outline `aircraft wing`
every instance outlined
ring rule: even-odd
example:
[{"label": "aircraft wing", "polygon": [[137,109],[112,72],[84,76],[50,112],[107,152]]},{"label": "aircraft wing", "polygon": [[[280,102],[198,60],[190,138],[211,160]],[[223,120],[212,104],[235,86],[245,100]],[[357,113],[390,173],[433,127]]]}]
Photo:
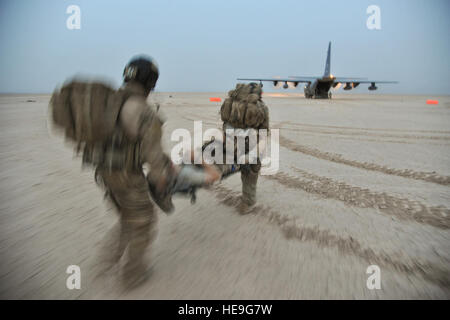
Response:
[{"label": "aircraft wing", "polygon": [[289,76],[289,78],[297,80],[303,80],[305,82],[313,82],[314,80],[322,78],[321,76]]},{"label": "aircraft wing", "polygon": [[398,81],[384,81],[372,80],[368,80],[366,77],[365,79],[361,78],[343,78],[338,77],[334,78],[334,80],[335,83],[359,83],[357,84],[364,83],[398,83]]},{"label": "aircraft wing", "polygon": [[261,81],[278,83],[279,82],[292,82],[297,83],[301,82],[305,83],[312,82],[315,78],[302,79],[292,78],[239,78],[236,80],[251,81]]}]

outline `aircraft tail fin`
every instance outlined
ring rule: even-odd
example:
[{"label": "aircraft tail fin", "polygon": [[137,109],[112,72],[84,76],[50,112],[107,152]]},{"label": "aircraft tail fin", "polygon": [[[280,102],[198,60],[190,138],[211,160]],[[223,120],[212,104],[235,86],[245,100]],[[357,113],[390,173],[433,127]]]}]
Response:
[{"label": "aircraft tail fin", "polygon": [[330,62],[331,46],[331,40],[329,43],[327,54],[326,64],[325,66],[324,77],[329,77],[331,73],[330,72]]}]

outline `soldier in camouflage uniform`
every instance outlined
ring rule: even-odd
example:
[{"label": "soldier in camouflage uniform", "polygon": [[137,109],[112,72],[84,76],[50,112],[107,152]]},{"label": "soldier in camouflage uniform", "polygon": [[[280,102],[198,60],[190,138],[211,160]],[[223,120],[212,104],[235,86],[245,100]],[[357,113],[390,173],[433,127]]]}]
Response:
[{"label": "soldier in camouflage uniform", "polygon": [[[262,87],[254,82],[249,84],[237,84],[234,90],[229,91],[228,96],[222,105],[221,110],[221,118],[223,122],[223,131],[241,129],[256,129],[254,130],[264,129],[269,130],[269,114],[268,109],[262,100]],[[259,156],[257,164],[248,164],[240,165],[242,188],[242,202],[240,205],[240,212],[245,213],[252,206],[256,203],[256,187],[261,167]],[[229,165],[221,166],[223,172],[229,170]],[[248,153],[248,142],[245,149]],[[259,134],[256,141],[259,143]]]},{"label": "soldier in camouflage uniform", "polygon": [[[150,58],[140,57],[131,60],[124,70],[124,83],[121,89],[105,95],[101,92],[110,92],[101,84],[92,85],[75,81],[63,87],[60,92],[55,92],[50,104],[53,108],[53,122],[66,129],[66,136],[78,142],[78,150],[83,149],[83,164],[96,166],[96,181],[106,189],[106,194],[118,211],[120,218],[119,223],[109,231],[104,240],[100,255],[97,273],[101,275],[117,263],[128,248],[128,258],[123,273],[125,282],[131,284],[136,283],[147,270],[145,255],[146,250],[156,235],[157,213],[149,195],[149,187],[154,200],[163,211],[171,212],[173,208],[168,188],[174,184],[180,170],[163,151],[161,144],[162,128],[163,123],[156,107],[146,102],[148,96],[155,86],[159,75],[158,68]],[[218,171],[208,166],[203,170],[188,173],[187,178],[197,183],[211,184],[220,177]],[[150,167],[146,177],[143,171],[144,162]]]},{"label": "soldier in camouflage uniform", "polygon": [[[106,187],[108,195],[120,213],[120,224],[111,230],[106,242],[112,244],[116,248],[105,248],[105,261],[111,265],[118,261],[128,245],[128,260],[124,272],[125,278],[132,278],[144,272],[147,268],[144,257],[147,247],[155,237],[157,217],[153,204],[149,197],[149,185],[153,187],[154,193],[151,195],[164,194],[165,189],[179,172],[179,167],[173,165],[171,160],[163,151],[161,146],[162,122],[155,107],[146,103],[146,98],[155,86],[158,76],[158,70],[153,62],[143,59],[138,59],[130,62],[124,72],[124,89],[130,92],[130,96],[123,105],[120,114],[120,126],[123,130],[127,139],[138,143],[140,147],[138,165],[125,170],[111,170],[100,165],[97,172]],[[204,174],[199,173],[191,180],[203,180],[205,184],[210,184],[219,178],[219,174],[213,171],[208,166]],[[157,203],[164,211],[169,212],[173,210],[169,197],[161,197]],[[147,177],[145,177],[142,168],[142,163],[148,163],[150,167]]]}]

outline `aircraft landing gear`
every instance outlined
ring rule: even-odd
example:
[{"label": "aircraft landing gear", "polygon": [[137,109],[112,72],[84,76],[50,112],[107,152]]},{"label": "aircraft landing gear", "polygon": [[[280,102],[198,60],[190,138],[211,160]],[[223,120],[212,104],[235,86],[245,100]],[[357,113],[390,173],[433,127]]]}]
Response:
[{"label": "aircraft landing gear", "polygon": [[332,99],[332,94],[330,91],[328,94],[328,98],[331,99]]}]

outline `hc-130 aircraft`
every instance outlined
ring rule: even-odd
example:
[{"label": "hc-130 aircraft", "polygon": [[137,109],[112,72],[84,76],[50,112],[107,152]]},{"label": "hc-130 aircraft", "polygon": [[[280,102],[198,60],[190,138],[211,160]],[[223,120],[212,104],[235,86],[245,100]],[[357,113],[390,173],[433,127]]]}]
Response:
[{"label": "hc-130 aircraft", "polygon": [[396,81],[385,81],[367,80],[367,78],[346,78],[333,76],[330,72],[330,64],[331,42],[329,42],[324,74],[322,77],[290,76],[287,78],[239,78],[236,80],[251,81],[259,81],[262,86],[262,81],[273,82],[275,87],[280,83],[284,82],[283,88],[286,89],[290,87],[290,85],[297,87],[299,83],[306,83],[304,90],[305,98],[316,98],[331,99],[331,95],[330,88],[339,88],[342,83],[346,85],[342,88],[345,90],[350,90],[357,87],[360,83],[371,83],[367,90],[377,90],[376,83],[399,83]]}]

